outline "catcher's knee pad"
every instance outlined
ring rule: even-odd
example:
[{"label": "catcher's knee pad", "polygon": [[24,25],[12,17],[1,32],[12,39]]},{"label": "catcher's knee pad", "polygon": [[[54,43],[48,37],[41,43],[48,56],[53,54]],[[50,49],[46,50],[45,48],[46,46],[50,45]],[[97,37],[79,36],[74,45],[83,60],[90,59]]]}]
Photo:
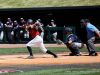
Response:
[{"label": "catcher's knee pad", "polygon": [[79,49],[78,48],[73,41],[69,46],[78,54],[80,53]]}]

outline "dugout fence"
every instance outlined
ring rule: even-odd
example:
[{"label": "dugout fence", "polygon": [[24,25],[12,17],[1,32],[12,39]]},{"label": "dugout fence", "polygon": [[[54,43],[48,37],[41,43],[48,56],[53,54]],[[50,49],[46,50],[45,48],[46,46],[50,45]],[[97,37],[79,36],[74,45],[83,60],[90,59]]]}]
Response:
[{"label": "dugout fence", "polygon": [[[51,31],[52,30],[56,30],[57,32],[57,40],[59,38],[60,39],[64,42],[67,42],[67,35],[65,35],[64,31],[65,33],[65,27],[43,27],[43,28],[45,32],[43,33],[45,33],[44,38],[44,43],[56,43],[56,41],[53,41],[50,36],[51,36],[50,30]],[[23,31],[27,30],[24,28],[18,28],[18,34],[17,39],[19,40],[15,41],[8,41],[7,38],[7,31],[12,31],[12,28],[0,28],[0,32],[3,31],[3,39],[4,40],[0,41],[0,44],[24,44],[28,42],[29,41],[21,41],[20,33],[21,29]],[[68,27],[68,28],[72,28],[74,34],[76,34],[76,30],[74,29],[76,29],[73,25],[72,27]],[[32,39],[31,37],[30,41]],[[39,30],[40,32],[40,27]],[[45,38],[48,37],[47,39]]]}]

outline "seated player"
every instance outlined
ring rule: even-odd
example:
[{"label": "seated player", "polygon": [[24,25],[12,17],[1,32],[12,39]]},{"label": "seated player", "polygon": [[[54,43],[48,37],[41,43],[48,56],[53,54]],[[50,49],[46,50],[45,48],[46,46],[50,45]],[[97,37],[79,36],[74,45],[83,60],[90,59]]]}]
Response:
[{"label": "seated player", "polygon": [[46,53],[50,54],[54,56],[54,58],[57,58],[57,55],[56,55],[50,51],[45,48],[43,42],[43,38],[42,40],[41,36],[38,35],[40,35],[38,30],[38,26],[36,24],[32,24],[34,23],[32,19],[28,19],[27,22],[27,28],[26,28],[29,33],[30,33],[33,38],[29,43],[26,44],[28,45],[26,45],[29,52],[30,52],[30,56],[26,58],[34,58],[33,55],[31,47],[32,45],[36,45],[37,44],[44,53]]}]

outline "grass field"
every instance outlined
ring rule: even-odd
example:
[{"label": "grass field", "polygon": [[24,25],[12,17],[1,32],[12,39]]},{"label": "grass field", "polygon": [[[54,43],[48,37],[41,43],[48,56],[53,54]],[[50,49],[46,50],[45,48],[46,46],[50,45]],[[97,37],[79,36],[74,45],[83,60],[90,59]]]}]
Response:
[{"label": "grass field", "polygon": [[22,8],[35,7],[56,7],[69,6],[85,6],[96,5],[100,5],[100,0],[0,0],[0,8]]},{"label": "grass field", "polygon": [[84,69],[80,68],[82,69],[56,69],[46,70],[36,71],[32,71],[20,73],[16,73],[12,74],[14,73],[10,74],[5,74],[8,75],[100,75],[100,69]]},{"label": "grass field", "polygon": [[[0,48],[0,54],[13,53],[28,53],[28,52],[27,48]],[[53,52],[69,52],[68,48],[64,47],[46,47],[47,49]],[[32,47],[32,51],[35,52],[42,52],[42,50],[38,47]],[[82,48],[84,49],[80,49],[81,52],[88,51],[86,47]],[[100,47],[96,47],[96,50],[99,51],[100,51]]]},{"label": "grass field", "polygon": [[[73,69],[75,68],[71,68],[69,69],[53,69],[45,70],[31,71],[19,73],[15,73],[5,74],[6,75],[100,75],[100,69],[91,69],[87,68],[89,69],[85,68],[81,68]],[[6,54],[9,53],[7,54],[12,53],[28,53],[28,52],[27,48],[0,48],[0,54]],[[47,49],[53,52],[69,52],[69,50],[65,47],[46,47]],[[39,47],[32,47],[33,53],[36,52],[42,52]],[[79,51],[83,52],[81,51],[87,51],[87,48],[85,47]],[[100,47],[96,47],[97,52],[98,51],[100,51],[99,48],[100,50]]]}]

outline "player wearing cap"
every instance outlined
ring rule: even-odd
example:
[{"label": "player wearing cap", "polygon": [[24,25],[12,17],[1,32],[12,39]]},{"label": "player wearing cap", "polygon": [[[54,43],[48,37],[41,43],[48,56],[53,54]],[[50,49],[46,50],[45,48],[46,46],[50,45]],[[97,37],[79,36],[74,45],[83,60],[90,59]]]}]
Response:
[{"label": "player wearing cap", "polygon": [[70,53],[70,56],[75,56],[73,55],[80,56],[81,54],[82,53],[78,50],[81,49],[85,46],[84,45],[80,39],[75,35],[72,33],[72,29],[70,28],[65,28],[65,35],[66,33],[68,37],[67,38],[68,42],[62,44],[65,44],[72,53]]},{"label": "player wearing cap", "polygon": [[[40,35],[42,38],[43,39],[44,36],[44,29],[43,29],[43,26],[44,26],[43,23],[41,23],[41,19],[36,20],[39,22],[37,22],[38,27],[40,27],[41,31],[39,31]],[[41,26],[41,27],[40,26]]]},{"label": "player wearing cap", "polygon": [[14,22],[13,29],[12,29],[14,32],[14,38],[13,36],[15,42],[16,40],[17,42],[17,34],[19,26],[18,22],[16,21],[18,20],[14,20]]},{"label": "player wearing cap", "polygon": [[30,54],[30,56],[26,58],[34,58],[33,55],[31,47],[32,45],[36,45],[37,44],[44,53],[47,53],[53,55],[56,59],[57,57],[57,55],[56,55],[50,51],[45,48],[43,43],[43,39],[39,36],[38,26],[35,26],[37,25],[32,23],[34,23],[32,19],[28,19],[27,22],[27,28],[26,28],[29,33],[30,33],[33,38],[28,44],[27,42],[27,46],[26,44],[28,50]]},{"label": "player wearing cap", "polygon": [[[12,23],[11,18],[8,18],[6,23],[5,27],[10,28],[14,27],[13,26],[13,21]],[[13,36],[12,31],[7,31],[7,36],[8,34],[9,41],[13,41]]]},{"label": "player wearing cap", "polygon": [[[22,41],[24,38],[25,41],[29,41],[29,32],[25,30],[26,31],[21,30],[20,32],[21,38]],[[20,18],[19,27],[20,28],[26,28],[26,20],[25,22],[24,18]],[[24,37],[23,38],[23,36],[24,36]]]},{"label": "player wearing cap", "polygon": [[88,38],[86,45],[87,45],[87,48],[89,52],[89,56],[98,56],[97,52],[95,48],[94,43],[98,43],[96,42],[100,41],[100,31],[93,25],[92,25],[88,19],[81,19],[80,23],[82,27],[85,26],[86,28],[86,30],[89,36],[89,40]]},{"label": "player wearing cap", "polygon": [[[53,36],[53,40],[56,41],[57,35],[57,31],[56,30],[52,30],[50,31],[52,38]],[[53,18],[51,21],[51,24],[49,24],[45,27],[57,27],[56,23],[55,25]]]}]

